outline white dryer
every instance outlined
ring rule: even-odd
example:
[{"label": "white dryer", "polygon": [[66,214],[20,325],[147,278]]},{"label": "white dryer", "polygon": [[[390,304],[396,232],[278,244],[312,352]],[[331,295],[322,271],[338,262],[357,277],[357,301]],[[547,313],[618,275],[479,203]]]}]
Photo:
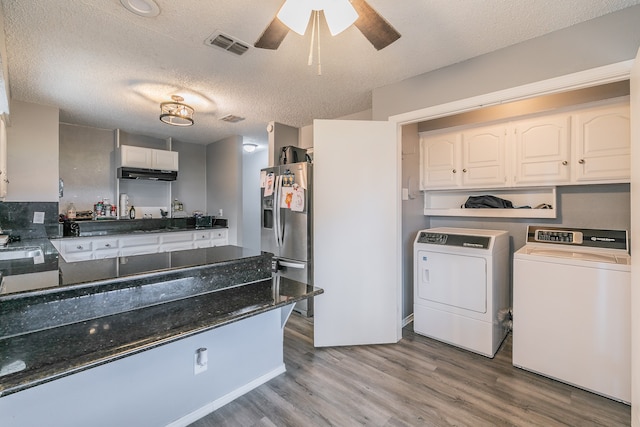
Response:
[{"label": "white dryer", "polygon": [[509,236],[507,231],[457,228],[435,228],[418,231],[414,243],[414,332],[493,358],[510,329],[507,320],[510,302],[509,269]]},{"label": "white dryer", "polygon": [[602,230],[537,226],[528,226],[527,243],[514,254],[513,339],[513,365],[553,378],[626,403],[631,400],[631,282],[627,232],[623,230]]}]

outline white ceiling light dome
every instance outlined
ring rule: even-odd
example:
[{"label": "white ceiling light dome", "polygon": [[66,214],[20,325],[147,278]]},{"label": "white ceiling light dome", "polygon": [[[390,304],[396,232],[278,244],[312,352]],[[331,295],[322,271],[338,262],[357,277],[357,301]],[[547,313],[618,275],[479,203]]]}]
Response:
[{"label": "white ceiling light dome", "polygon": [[348,0],[287,0],[283,5],[277,15],[278,19],[284,23],[287,27],[303,36],[309,23],[309,19],[313,11],[318,11],[323,10],[325,18],[331,34],[334,36],[343,31],[355,22],[359,15]]},{"label": "white ceiling light dome", "polygon": [[159,15],[160,11],[159,7],[154,0],[120,0],[121,4],[128,10],[137,15],[145,17],[154,17]]}]

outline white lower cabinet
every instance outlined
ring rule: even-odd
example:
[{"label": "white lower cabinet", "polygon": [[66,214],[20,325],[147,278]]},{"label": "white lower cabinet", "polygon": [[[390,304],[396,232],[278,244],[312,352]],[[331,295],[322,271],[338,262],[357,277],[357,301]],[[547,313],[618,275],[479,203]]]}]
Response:
[{"label": "white lower cabinet", "polygon": [[218,229],[211,232],[211,246],[221,246],[228,245],[228,230],[226,229]]},{"label": "white lower cabinet", "polygon": [[160,238],[161,241],[160,245],[159,252],[168,252],[180,250],[186,250],[194,248],[194,233],[189,231],[185,232],[181,232],[163,233]]},{"label": "white lower cabinet", "polygon": [[54,239],[50,241],[65,260],[71,262],[110,258],[158,253],[228,245],[228,229],[216,229],[214,230],[179,231],[174,232],[125,235],[103,238],[81,237],[75,238]]},{"label": "white lower cabinet", "polygon": [[160,246],[160,234],[154,234],[152,235],[130,236],[119,238],[120,246],[119,256],[130,256],[154,253],[158,253]]},{"label": "white lower cabinet", "polygon": [[100,259],[117,257],[119,253],[119,242],[117,238],[107,238],[105,239],[96,239],[92,241],[93,247],[93,255],[92,259]]}]

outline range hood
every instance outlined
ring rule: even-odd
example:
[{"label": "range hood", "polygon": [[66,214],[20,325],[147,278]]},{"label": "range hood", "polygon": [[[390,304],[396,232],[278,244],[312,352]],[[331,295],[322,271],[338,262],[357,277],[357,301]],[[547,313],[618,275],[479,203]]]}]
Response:
[{"label": "range hood", "polygon": [[117,175],[118,179],[152,180],[157,181],[175,181],[177,178],[177,171],[153,169],[147,169],[127,167],[119,167],[117,170]]}]

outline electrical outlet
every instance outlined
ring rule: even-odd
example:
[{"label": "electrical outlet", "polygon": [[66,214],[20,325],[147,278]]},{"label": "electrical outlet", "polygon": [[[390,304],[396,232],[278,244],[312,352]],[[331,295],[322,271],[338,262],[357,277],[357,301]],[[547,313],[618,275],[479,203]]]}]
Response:
[{"label": "electrical outlet", "polygon": [[205,348],[198,348],[194,354],[194,375],[197,375],[201,373],[206,371],[208,367],[208,350]]},{"label": "electrical outlet", "polygon": [[223,216],[223,209],[219,209],[218,212],[218,216],[221,217]]}]

